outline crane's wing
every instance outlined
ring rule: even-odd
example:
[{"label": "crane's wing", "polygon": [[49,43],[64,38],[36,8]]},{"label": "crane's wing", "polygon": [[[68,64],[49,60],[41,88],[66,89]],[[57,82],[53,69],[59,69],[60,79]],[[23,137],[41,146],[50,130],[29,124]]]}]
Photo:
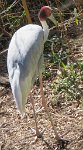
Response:
[{"label": "crane's wing", "polygon": [[26,102],[26,98],[30,91],[32,86],[33,78],[35,73],[38,69],[39,60],[41,57],[43,51],[44,41],[43,34],[44,34],[42,29],[41,26],[35,25],[28,25],[21,28],[16,32],[12,38],[12,39],[9,46],[7,60],[7,64],[9,76],[9,79],[10,81],[13,94],[16,100],[17,105],[20,111],[24,111],[24,107]]}]

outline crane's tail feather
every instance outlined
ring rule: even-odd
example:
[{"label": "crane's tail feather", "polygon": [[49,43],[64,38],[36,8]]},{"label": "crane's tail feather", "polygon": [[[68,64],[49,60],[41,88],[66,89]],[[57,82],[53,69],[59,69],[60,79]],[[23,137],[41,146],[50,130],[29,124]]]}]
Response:
[{"label": "crane's tail feather", "polygon": [[11,86],[13,95],[15,99],[17,107],[18,107],[18,109],[22,115],[25,111],[24,112],[24,108],[22,104],[22,94],[20,84],[20,72],[19,65],[14,72],[11,82]]}]

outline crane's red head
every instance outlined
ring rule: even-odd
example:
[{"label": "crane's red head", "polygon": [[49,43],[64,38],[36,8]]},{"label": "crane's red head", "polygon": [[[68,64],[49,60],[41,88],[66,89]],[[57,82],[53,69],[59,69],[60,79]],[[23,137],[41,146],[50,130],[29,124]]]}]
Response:
[{"label": "crane's red head", "polygon": [[48,6],[43,6],[40,10],[38,17],[39,17],[40,21],[42,21],[46,20],[46,18],[51,16],[52,12],[52,9]]}]

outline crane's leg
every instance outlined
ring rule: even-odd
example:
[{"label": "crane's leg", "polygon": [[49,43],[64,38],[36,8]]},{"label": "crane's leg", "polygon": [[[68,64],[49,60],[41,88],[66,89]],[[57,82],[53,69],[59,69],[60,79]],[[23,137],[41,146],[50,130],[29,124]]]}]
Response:
[{"label": "crane's leg", "polygon": [[44,94],[43,88],[42,75],[42,73],[39,77],[40,85],[40,90],[42,98],[42,105],[44,108],[47,114],[53,128],[55,135],[56,139],[59,140],[60,140],[60,138],[56,130],[51,117],[47,106]]},{"label": "crane's leg", "polygon": [[37,117],[35,111],[34,105],[34,101],[31,94],[30,92],[30,97],[33,110],[35,120],[36,130],[36,135],[39,139],[42,135],[39,131],[37,123]]}]

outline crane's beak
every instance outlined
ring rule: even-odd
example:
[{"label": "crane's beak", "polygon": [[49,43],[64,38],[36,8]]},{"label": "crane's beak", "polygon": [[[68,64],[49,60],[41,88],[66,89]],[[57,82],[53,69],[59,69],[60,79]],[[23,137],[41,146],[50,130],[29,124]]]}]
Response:
[{"label": "crane's beak", "polygon": [[57,25],[58,24],[53,15],[52,13],[51,16],[49,18],[54,24],[56,27]]}]

